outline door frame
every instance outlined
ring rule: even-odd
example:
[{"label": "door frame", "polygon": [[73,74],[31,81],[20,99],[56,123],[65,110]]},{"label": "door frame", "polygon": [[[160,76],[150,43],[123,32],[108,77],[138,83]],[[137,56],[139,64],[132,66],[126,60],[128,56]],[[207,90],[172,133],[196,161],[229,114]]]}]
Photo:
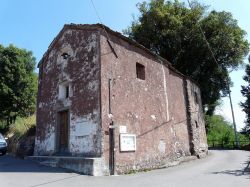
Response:
[{"label": "door frame", "polygon": [[68,143],[67,147],[66,152],[69,152],[69,147],[70,143],[69,145],[70,139],[70,112],[69,108],[64,108],[60,110],[57,110],[56,121],[56,131],[55,135],[56,135],[55,141],[56,139],[55,143],[56,151],[54,152],[59,153],[60,153],[61,149],[60,151],[60,113],[65,112],[67,112],[68,122],[67,121],[68,127]]}]

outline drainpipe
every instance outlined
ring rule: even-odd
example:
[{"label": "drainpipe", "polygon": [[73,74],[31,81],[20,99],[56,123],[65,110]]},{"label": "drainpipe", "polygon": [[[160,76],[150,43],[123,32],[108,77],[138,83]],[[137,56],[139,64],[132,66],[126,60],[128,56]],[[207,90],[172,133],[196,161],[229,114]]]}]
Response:
[{"label": "drainpipe", "polygon": [[111,87],[112,79],[109,79],[109,85],[108,83],[109,91],[109,117],[111,120],[109,127],[109,156],[110,154],[109,159],[109,163],[110,175],[114,175],[115,173],[115,128],[114,123],[112,117],[114,116],[112,116],[111,99]]}]

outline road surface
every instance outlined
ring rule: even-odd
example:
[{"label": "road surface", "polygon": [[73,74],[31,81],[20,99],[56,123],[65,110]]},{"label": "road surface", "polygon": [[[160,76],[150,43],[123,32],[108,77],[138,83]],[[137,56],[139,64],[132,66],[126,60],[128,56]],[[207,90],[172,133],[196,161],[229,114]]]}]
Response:
[{"label": "road surface", "polygon": [[48,167],[39,165],[30,161],[17,159],[10,156],[0,156],[0,186],[3,187],[80,187],[137,187],[206,187],[250,187],[250,151],[230,150],[214,150],[209,152],[209,156],[203,159],[191,161],[171,168],[162,169],[121,176],[114,176],[98,177],[86,176],[68,172],[62,169]]}]

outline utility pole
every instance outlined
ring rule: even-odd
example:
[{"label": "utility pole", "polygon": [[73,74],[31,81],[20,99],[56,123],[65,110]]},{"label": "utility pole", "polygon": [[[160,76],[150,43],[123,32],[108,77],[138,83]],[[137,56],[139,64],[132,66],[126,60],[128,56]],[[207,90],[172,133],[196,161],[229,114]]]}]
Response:
[{"label": "utility pole", "polygon": [[[233,105],[232,106],[231,92],[230,88],[229,83],[230,82],[228,78],[226,82],[228,88],[228,92],[230,101],[231,110],[232,114],[233,122],[235,137],[236,148],[239,148],[239,141],[238,139],[236,126],[234,114]],[[208,47],[209,51],[210,51],[215,63],[216,63],[220,70],[222,70],[221,66],[219,64],[216,59],[211,47],[210,46],[209,42],[208,42],[206,37],[199,23],[198,21],[198,23],[199,29]],[[191,4],[190,0],[187,0],[188,3],[191,10],[193,9]]]},{"label": "utility pole", "polygon": [[235,138],[236,148],[239,148],[239,142],[237,132],[235,119],[233,107],[232,103],[231,92],[229,84],[229,80],[227,83],[228,87],[228,91],[230,103],[232,116],[234,129]]}]

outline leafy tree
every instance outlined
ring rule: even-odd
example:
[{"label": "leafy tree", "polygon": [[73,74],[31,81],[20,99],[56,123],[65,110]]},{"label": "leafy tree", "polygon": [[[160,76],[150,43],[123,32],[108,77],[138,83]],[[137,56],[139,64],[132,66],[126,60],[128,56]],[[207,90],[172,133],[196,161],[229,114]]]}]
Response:
[{"label": "leafy tree", "polygon": [[[243,109],[243,110],[246,114],[245,126],[242,130],[242,133],[247,134],[250,136],[250,66],[248,63],[245,70],[246,74],[243,78],[248,84],[245,86],[241,86],[242,88],[241,92],[244,97],[246,98],[245,102],[241,102],[240,104]],[[250,59],[249,60],[250,62]]]},{"label": "leafy tree", "polygon": [[[239,27],[236,20],[233,18],[231,13],[223,11],[221,12],[214,11],[208,12],[207,7],[195,2],[192,3],[192,9],[188,8],[185,4],[178,1],[151,0],[149,3],[144,2],[138,5],[140,15],[138,19],[133,21],[130,27],[124,31],[124,34],[135,40],[151,50],[155,53],[169,60],[175,68],[185,75],[195,80],[200,85],[202,96],[203,105],[209,115],[213,114],[217,101],[221,96],[225,96],[228,92],[227,82],[231,83],[229,76],[228,69],[233,70],[243,63],[243,59],[247,54],[249,50],[249,44],[245,38],[246,32]],[[204,38],[200,28],[201,28],[210,45],[218,64],[216,64]]]},{"label": "leafy tree", "polygon": [[221,141],[229,142],[230,141],[234,141],[234,131],[232,125],[229,124],[222,116],[218,115],[208,116],[209,115],[205,116],[205,121],[208,127],[208,130],[207,135],[208,141],[214,140]]},{"label": "leafy tree", "polygon": [[24,117],[34,113],[35,109],[36,96],[37,90],[37,76],[34,72],[35,64],[35,59],[32,55],[32,52],[28,51],[24,49],[20,49],[12,45],[10,45],[7,47],[0,45],[0,117],[1,125],[4,120],[8,127],[12,122],[14,122],[17,116]]},{"label": "leafy tree", "polygon": [[[214,115],[210,116],[206,115],[205,118],[206,125],[208,130],[207,133],[208,144],[211,146],[213,142],[216,144],[221,144],[223,141],[224,146],[228,147],[232,147],[233,143],[235,140],[234,134],[234,130],[232,124],[231,124],[225,120],[222,116],[218,115]],[[237,133],[240,141],[240,145],[242,146],[246,144],[244,141],[248,142],[248,138],[245,136],[239,133]]]}]

